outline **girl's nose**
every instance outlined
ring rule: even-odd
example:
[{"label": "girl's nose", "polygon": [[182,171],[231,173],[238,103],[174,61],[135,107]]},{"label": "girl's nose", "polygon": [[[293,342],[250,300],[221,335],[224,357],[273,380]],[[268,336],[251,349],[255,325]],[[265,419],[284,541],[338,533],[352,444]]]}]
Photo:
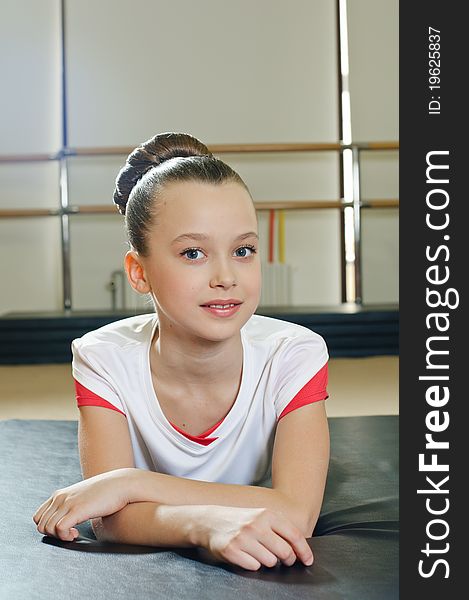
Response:
[{"label": "girl's nose", "polygon": [[212,274],[210,282],[210,286],[213,287],[222,286],[223,288],[227,288],[231,287],[236,284],[236,279],[234,271],[227,263],[225,260],[217,262]]}]

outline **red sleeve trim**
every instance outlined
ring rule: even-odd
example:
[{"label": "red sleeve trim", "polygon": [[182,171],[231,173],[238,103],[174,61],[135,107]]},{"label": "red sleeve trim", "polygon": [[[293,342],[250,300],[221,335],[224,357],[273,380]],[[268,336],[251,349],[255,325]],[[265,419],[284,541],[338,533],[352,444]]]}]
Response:
[{"label": "red sleeve trim", "polygon": [[76,393],[76,398],[78,407],[87,406],[97,406],[106,408],[114,410],[126,416],[122,411],[118,409],[110,403],[99,396],[81,384],[75,379],[74,380],[75,387]]},{"label": "red sleeve trim", "polygon": [[288,404],[279,416],[278,420],[290,412],[305,405],[313,403],[317,401],[323,400],[328,398],[327,388],[328,378],[328,364],[326,363],[313,377],[310,381],[306,383],[303,387]]}]

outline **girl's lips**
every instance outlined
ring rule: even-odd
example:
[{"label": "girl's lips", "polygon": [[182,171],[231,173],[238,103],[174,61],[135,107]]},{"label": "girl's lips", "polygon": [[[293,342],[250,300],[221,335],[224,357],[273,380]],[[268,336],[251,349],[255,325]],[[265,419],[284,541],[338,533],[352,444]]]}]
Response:
[{"label": "girl's lips", "polygon": [[233,298],[230,298],[226,299],[213,299],[207,302],[200,306],[218,305],[237,304],[241,304],[242,302],[241,300]]},{"label": "girl's lips", "polygon": [[[235,304],[234,306],[230,306],[227,308],[217,308],[206,305],[201,306],[204,310],[213,315],[219,317],[228,317],[234,315],[238,310],[241,304]],[[226,304],[232,304],[231,302]]]}]

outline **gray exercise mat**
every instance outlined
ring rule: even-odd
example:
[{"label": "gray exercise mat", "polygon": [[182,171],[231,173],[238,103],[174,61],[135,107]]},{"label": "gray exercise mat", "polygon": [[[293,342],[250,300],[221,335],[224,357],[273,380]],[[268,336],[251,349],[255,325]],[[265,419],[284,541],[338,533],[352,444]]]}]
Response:
[{"label": "gray exercise mat", "polygon": [[0,484],[0,600],[57,599],[165,599],[214,600],[249,599],[382,600],[398,598],[398,417],[390,416],[333,418],[329,419],[331,434],[331,461],[323,508],[313,537],[308,540],[315,554],[315,563],[310,568],[297,563],[292,567],[262,568],[255,573],[213,560],[206,552],[196,549],[162,549],[140,546],[100,543],[95,540],[89,522],[79,526],[80,538],[72,544],[39,534],[31,517],[39,505],[57,489],[82,479],[78,457],[76,421],[17,420],[0,421],[0,454],[2,462]]}]

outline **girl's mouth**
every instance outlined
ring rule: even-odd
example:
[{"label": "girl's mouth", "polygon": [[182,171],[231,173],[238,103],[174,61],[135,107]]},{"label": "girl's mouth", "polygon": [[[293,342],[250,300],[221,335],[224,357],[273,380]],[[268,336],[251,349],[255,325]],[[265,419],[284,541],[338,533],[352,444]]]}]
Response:
[{"label": "girl's mouth", "polygon": [[234,314],[239,310],[240,304],[229,303],[225,304],[215,304],[205,305],[201,306],[204,310],[211,314],[215,316],[222,317],[228,317]]}]

